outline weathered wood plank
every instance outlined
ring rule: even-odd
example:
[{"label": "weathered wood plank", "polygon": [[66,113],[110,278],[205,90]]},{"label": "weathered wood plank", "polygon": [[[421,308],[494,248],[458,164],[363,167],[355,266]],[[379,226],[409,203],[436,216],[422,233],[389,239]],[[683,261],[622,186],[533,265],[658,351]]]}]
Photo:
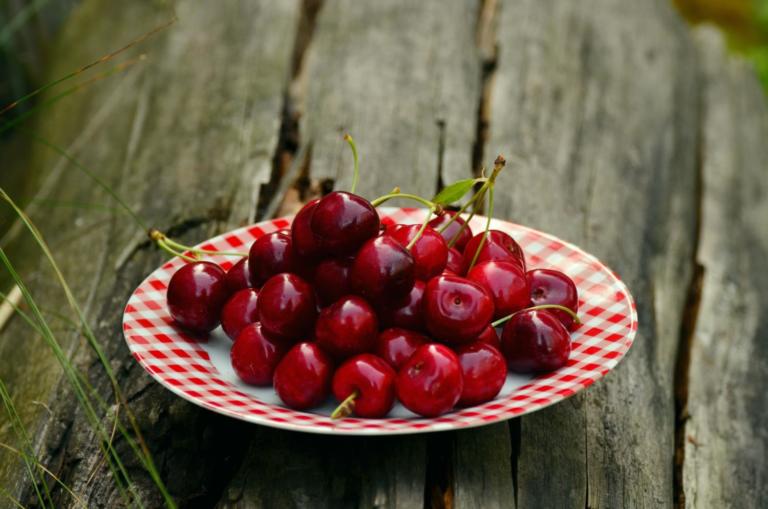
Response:
[{"label": "weathered wood plank", "polygon": [[697,110],[695,59],[684,28],[666,3],[651,1],[529,2],[503,2],[498,34],[499,60],[491,95],[490,134],[485,153],[508,153],[518,161],[506,170],[515,183],[501,186],[496,214],[555,234],[577,243],[601,258],[622,276],[637,299],[641,328],[629,357],[608,378],[569,403],[522,418],[517,477],[518,507],[585,507],[655,507],[671,505],[674,413],[672,383],[678,329],[692,267],[692,249],[696,226],[694,195]]},{"label": "weathered wood plank", "polygon": [[686,507],[761,507],[768,497],[768,426],[768,394],[765,389],[768,382],[768,328],[768,278],[764,266],[768,253],[768,203],[765,164],[768,159],[768,112],[764,91],[748,64],[726,55],[722,36],[710,30],[698,33],[705,75],[702,153],[703,195],[702,229],[698,259],[703,267],[701,300],[692,340],[688,386],[687,417],[683,433],[684,442],[683,489]]}]

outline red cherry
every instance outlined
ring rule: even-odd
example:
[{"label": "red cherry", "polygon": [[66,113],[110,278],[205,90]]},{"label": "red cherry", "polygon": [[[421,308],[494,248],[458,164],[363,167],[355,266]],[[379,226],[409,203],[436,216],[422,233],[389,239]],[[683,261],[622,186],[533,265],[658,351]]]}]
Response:
[{"label": "red cherry", "polygon": [[414,284],[414,264],[412,256],[403,245],[389,236],[380,236],[369,240],[360,248],[353,263],[350,276],[352,287],[356,292],[374,302],[397,299],[406,295],[410,292]]},{"label": "red cherry", "polygon": [[[447,244],[451,242],[452,238],[457,235],[462,226],[466,222],[459,216],[446,230],[441,233]],[[437,231],[444,225],[450,221],[455,212],[451,211],[446,211],[432,220],[427,224]],[[466,245],[472,237],[472,233],[471,229],[468,225],[458,236],[458,238],[454,244],[455,248],[460,251],[464,250]]]},{"label": "red cherry", "polygon": [[457,348],[457,354],[462,371],[463,389],[457,405],[464,406],[477,405],[493,399],[500,391],[506,380],[507,366],[503,355],[494,347],[482,342],[474,342]]},{"label": "red cherry", "polygon": [[[410,252],[414,260],[414,272],[415,278],[425,281],[441,273],[446,265],[448,257],[448,249],[442,236],[433,229],[428,227],[418,239],[411,249]],[[422,225],[402,225],[398,224],[387,230],[387,234],[406,247],[417,235]]]},{"label": "red cherry", "polygon": [[250,272],[248,266],[248,257],[243,257],[233,266],[226,272],[225,279],[225,283],[230,293],[233,294],[240,290],[253,287],[253,285],[250,279]]},{"label": "red cherry", "polygon": [[[557,304],[571,309],[575,314],[578,310],[578,293],[574,282],[566,275],[560,271],[549,269],[535,269],[527,272],[527,278],[530,288],[530,299],[532,305]],[[563,311],[551,309],[548,311],[556,316],[570,331],[574,329],[574,321],[571,315]]]},{"label": "red cherry", "polygon": [[304,205],[294,218],[291,228],[292,245],[296,253],[300,256],[310,258],[318,256],[321,252],[319,241],[311,229],[311,219],[316,206],[321,199],[314,199]]},{"label": "red cherry", "polygon": [[466,278],[483,286],[493,298],[495,312],[493,317],[497,319],[508,315],[520,309],[527,307],[530,301],[530,295],[528,283],[525,273],[517,264],[503,261],[485,261],[475,266],[468,274]]},{"label": "red cherry", "polygon": [[286,339],[298,339],[310,333],[313,329],[317,313],[314,294],[311,286],[299,277],[293,274],[282,273],[274,276],[265,283],[260,292],[258,302],[258,317],[265,331],[269,334]]},{"label": "red cherry", "polygon": [[436,339],[450,343],[464,343],[472,341],[489,325],[494,313],[493,301],[487,290],[475,282],[456,276],[438,276],[430,280],[427,284],[425,292],[425,315],[428,329]]},{"label": "red cherry", "polygon": [[498,334],[496,330],[493,326],[489,324],[477,338],[476,341],[478,342],[487,344],[492,346],[501,352],[501,343]]},{"label": "red cherry", "polygon": [[249,252],[249,268],[252,280],[256,285],[260,285],[275,274],[286,272],[294,272],[295,264],[291,238],[289,230],[279,230],[259,237],[252,245]]},{"label": "red cherry", "polygon": [[332,385],[333,394],[338,401],[342,401],[354,393],[358,393],[354,400],[354,414],[360,417],[369,418],[378,418],[383,417],[389,412],[393,405],[395,396],[395,383],[396,373],[384,360],[371,354],[361,354],[349,359],[338,368],[333,376]]},{"label": "red cherry", "polygon": [[315,268],[314,272],[313,283],[314,288],[319,301],[322,306],[326,306],[351,293],[350,275],[353,259],[349,258],[330,258],[320,262]]},{"label": "red cherry", "polygon": [[550,371],[558,369],[566,364],[571,350],[571,340],[567,330],[560,320],[547,310],[523,310],[514,315],[504,326],[502,333],[502,348],[510,370],[519,373],[528,373]]},{"label": "red cherry", "polygon": [[[524,253],[522,249],[512,237],[508,234],[499,230],[489,230],[487,238],[482,247],[475,263],[476,265],[484,261],[508,261],[517,264],[524,271],[526,270]],[[466,274],[473,257],[479,246],[483,237],[484,233],[480,233],[471,238],[463,253],[462,270],[462,274]]]},{"label": "red cherry", "polygon": [[395,300],[391,302],[384,302],[379,305],[377,310],[381,325],[386,326],[399,327],[413,330],[422,331],[426,330],[426,324],[424,316],[423,297],[426,283],[420,280],[416,280],[413,287],[407,296]]},{"label": "red cherry", "polygon": [[434,417],[450,411],[458,401],[463,389],[463,383],[460,364],[457,355],[446,346],[435,343],[431,343],[422,346],[404,363],[397,376],[396,383],[396,389],[397,397],[407,409],[424,417]]},{"label": "red cherry", "polygon": [[281,342],[272,339],[265,335],[260,323],[256,322],[244,327],[234,341],[230,354],[232,366],[238,377],[246,383],[261,386],[271,385],[274,371],[285,352],[286,348]]},{"label": "red cherry", "polygon": [[357,296],[346,296],[321,311],[318,317],[315,327],[315,334],[318,344],[327,352],[337,358],[344,358],[360,353],[372,351],[375,344],[378,328],[376,315],[370,305],[363,299]]},{"label": "red cherry", "polygon": [[316,206],[310,221],[311,228],[319,242],[322,249],[326,254],[335,255],[352,254],[367,240],[377,235],[379,231],[379,217],[375,209],[370,202],[359,196],[346,192],[336,191],[330,193],[321,199]]},{"label": "red cherry", "polygon": [[257,307],[259,291],[249,288],[235,293],[227,302],[224,306],[221,313],[221,323],[224,331],[230,339],[234,340],[245,326],[253,323],[258,320]]},{"label": "red cherry", "polygon": [[460,275],[462,272],[463,255],[456,248],[452,248],[448,250],[448,254],[446,266],[443,272],[445,274]]},{"label": "red cherry", "polygon": [[332,361],[324,351],[315,343],[302,342],[293,346],[285,355],[276,367],[273,379],[275,391],[280,398],[288,407],[299,410],[311,408],[319,405],[325,401],[329,393],[333,369]]},{"label": "red cherry", "polygon": [[376,342],[375,353],[389,363],[394,369],[399,370],[402,365],[411,357],[420,346],[428,343],[429,339],[425,336],[417,332],[399,328],[390,328],[383,331],[379,334]]},{"label": "red cherry", "polygon": [[171,317],[182,327],[194,333],[207,333],[218,327],[220,312],[229,295],[225,280],[225,271],[215,263],[201,261],[187,264],[176,271],[169,282],[167,293],[167,303]]}]

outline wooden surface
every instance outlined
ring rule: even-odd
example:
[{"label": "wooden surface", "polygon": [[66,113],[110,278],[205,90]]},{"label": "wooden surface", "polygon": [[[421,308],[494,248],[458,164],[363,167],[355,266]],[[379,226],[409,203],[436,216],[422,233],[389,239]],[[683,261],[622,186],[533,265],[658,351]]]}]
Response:
[{"label": "wooden surface", "polygon": [[[400,438],[332,438],[290,433],[241,423],[188,404],[156,385],[130,357],[120,331],[121,311],[130,292],[164,257],[144,242],[143,233],[104,194],[50,149],[24,139],[26,176],[39,194],[28,210],[45,234],[116,370],[171,492],[183,507],[759,507],[766,495],[766,411],[768,283],[760,264],[768,251],[765,161],[768,109],[750,68],[726,55],[716,35],[708,32],[695,39],[666,2],[661,0],[382,2],[295,0],[174,4],[179,22],[128,52],[147,57],[129,69],[64,100],[27,127],[63,147],[106,180],[150,224],[191,242],[270,215],[291,212],[312,196],[349,184],[351,161],[340,135],[351,131],[361,151],[361,193],[371,198],[395,187],[429,196],[443,183],[469,176],[501,152],[511,161],[500,180],[495,215],[548,231],[592,251],[622,276],[637,300],[641,324],[632,351],[613,373],[582,394],[536,414],[480,429]],[[93,507],[120,507],[121,501],[89,429],[48,351],[21,320],[12,319],[0,334],[0,377],[8,385],[44,462]],[[63,75],[174,17],[169,4],[85,0],[74,9],[51,55],[50,79]],[[12,226],[2,241],[45,309],[63,310],[62,296],[26,235]],[[16,458],[0,451],[0,485],[27,505],[34,493]],[[76,333],[58,323],[68,350],[106,396],[109,384]],[[161,500],[137,464],[131,468],[149,508]],[[54,491],[60,506],[73,504],[65,493]],[[1,426],[0,441],[13,442],[8,426]],[[85,209],[61,206],[73,202],[101,205]]]}]

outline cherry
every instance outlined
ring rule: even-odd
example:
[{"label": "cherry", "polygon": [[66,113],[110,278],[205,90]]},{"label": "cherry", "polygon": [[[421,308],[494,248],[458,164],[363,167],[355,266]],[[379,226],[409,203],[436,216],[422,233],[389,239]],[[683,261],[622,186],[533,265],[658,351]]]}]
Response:
[{"label": "cherry", "polygon": [[[549,269],[535,269],[527,272],[527,278],[530,288],[530,299],[532,305],[551,304],[557,304],[571,309],[574,313],[578,311],[578,294],[574,282],[566,275],[560,271]],[[574,321],[572,316],[566,312],[558,310],[548,310],[554,315],[570,330],[574,330]]]},{"label": "cherry", "polygon": [[345,358],[357,354],[373,350],[375,344],[378,328],[376,315],[370,305],[360,297],[351,295],[342,298],[320,312],[315,327],[315,336],[319,345],[327,352],[337,358]]},{"label": "cherry", "polygon": [[274,275],[283,272],[294,272],[295,262],[290,232],[286,230],[279,230],[259,237],[252,245],[249,252],[249,267],[252,281],[258,286]]},{"label": "cherry", "polygon": [[446,346],[435,343],[431,343],[419,347],[409,360],[404,363],[398,373],[396,381],[396,389],[397,397],[407,409],[424,417],[434,417],[450,411],[458,401],[463,390],[463,383],[460,363],[455,353]]},{"label": "cherry", "polygon": [[265,283],[260,292],[258,302],[258,317],[266,333],[286,339],[298,339],[312,331],[317,313],[314,295],[312,287],[302,279],[294,274],[283,273],[274,276]]},{"label": "cherry", "polygon": [[353,259],[349,258],[330,258],[320,262],[314,269],[313,284],[316,294],[321,305],[325,306],[329,305],[342,297],[351,293],[350,274]]},{"label": "cherry", "polygon": [[[448,257],[448,250],[445,240],[434,229],[427,227],[409,251],[414,259],[414,274],[416,279],[427,280],[441,273],[446,265]],[[398,224],[388,229],[386,234],[398,241],[405,247],[419,234],[422,225],[402,225]]]},{"label": "cherry", "polygon": [[311,229],[311,219],[314,211],[320,199],[318,198],[306,203],[299,212],[295,216],[291,226],[291,231],[292,245],[296,253],[301,256],[310,258],[318,256],[321,251],[319,241]]},{"label": "cherry", "polygon": [[507,367],[504,357],[496,348],[488,344],[477,341],[469,344],[463,345],[456,350],[462,373],[463,387],[458,405],[463,406],[470,406],[480,404],[493,399],[500,391],[506,381]]},{"label": "cherry", "polygon": [[463,255],[455,248],[450,248],[448,251],[447,261],[446,266],[443,272],[445,274],[460,275],[462,272]]},{"label": "cherry", "polygon": [[365,353],[351,358],[342,364],[335,372],[332,382],[332,391],[337,400],[344,401],[350,398],[354,414],[360,417],[371,418],[378,418],[383,417],[389,412],[393,405],[395,396],[395,383],[396,373],[385,361],[374,355]]},{"label": "cherry", "polygon": [[416,280],[413,287],[407,296],[396,299],[390,302],[385,302],[378,306],[378,315],[382,326],[391,326],[420,331],[426,330],[426,325],[424,317],[423,297],[426,284],[422,281]]},{"label": "cherry", "polygon": [[[476,265],[484,261],[507,261],[518,264],[523,271],[526,270],[524,253],[522,249],[519,245],[511,236],[504,232],[499,230],[489,230],[487,238],[482,247],[475,263]],[[479,233],[470,240],[464,250],[462,265],[462,274],[466,274],[474,256],[482,240],[484,233]]]},{"label": "cherry", "polygon": [[377,235],[379,231],[379,217],[375,209],[370,202],[359,196],[351,193],[340,191],[336,191],[328,194],[317,203],[310,221],[311,230],[319,241],[321,248],[326,254],[336,255],[352,254],[367,240]]},{"label": "cherry", "polygon": [[374,302],[380,302],[384,300],[393,300],[407,295],[414,286],[414,259],[404,246],[390,236],[380,236],[369,240],[361,247],[354,260],[350,274],[352,287],[356,292]]},{"label": "cherry", "polygon": [[258,322],[245,326],[237,336],[230,352],[231,363],[237,376],[246,383],[254,385],[267,386],[272,383],[273,375],[275,369],[287,349],[282,343],[267,336]]},{"label": "cherry", "polygon": [[[456,220],[441,233],[447,244],[454,238],[465,223],[464,219],[459,216]],[[438,231],[441,227],[449,222],[456,213],[452,211],[444,211],[444,213],[436,217],[429,222],[429,226]],[[466,245],[472,237],[471,227],[467,226],[461,232],[453,246],[459,251],[463,251]]]},{"label": "cherry", "polygon": [[515,263],[503,261],[485,261],[478,264],[469,271],[466,278],[483,286],[493,298],[495,311],[494,318],[500,318],[527,307],[530,301],[530,294],[525,272]]},{"label": "cherry", "polygon": [[550,371],[558,369],[566,364],[571,350],[571,341],[568,331],[558,318],[547,310],[524,310],[515,314],[504,326],[502,333],[502,348],[510,370],[519,373],[528,373]]},{"label": "cherry", "polygon": [[171,278],[167,291],[167,303],[171,317],[182,327],[194,333],[207,333],[218,327],[220,312],[229,295],[225,280],[225,272],[219,265],[209,262],[202,261],[187,264],[177,270]]},{"label": "cherry", "polygon": [[287,406],[294,409],[302,410],[317,406],[325,401],[329,393],[333,369],[333,365],[329,356],[315,343],[302,342],[293,346],[285,355],[275,369],[273,380],[276,393]]},{"label": "cherry", "polygon": [[431,279],[427,284],[425,291],[425,313],[428,330],[439,340],[450,343],[464,343],[472,341],[487,327],[494,313],[493,300],[487,291],[480,285],[472,281],[457,276],[443,275]]},{"label": "cherry", "polygon": [[497,332],[493,325],[488,325],[483,331],[477,338],[476,341],[482,343],[490,345],[499,350],[501,350],[501,343]]},{"label": "cherry", "polygon": [[251,288],[247,288],[236,292],[226,303],[222,309],[220,318],[222,327],[224,331],[230,339],[234,340],[245,326],[253,323],[258,320],[257,307],[259,291]]},{"label": "cherry", "polygon": [[248,266],[248,257],[244,257],[239,261],[226,272],[225,278],[225,282],[230,293],[233,294],[240,290],[253,287],[253,285],[250,279],[250,272]]},{"label": "cherry", "polygon": [[417,332],[399,328],[390,328],[384,330],[379,334],[376,342],[375,353],[389,363],[394,369],[399,370],[402,365],[407,361],[420,346],[428,343],[429,339],[425,336]]}]

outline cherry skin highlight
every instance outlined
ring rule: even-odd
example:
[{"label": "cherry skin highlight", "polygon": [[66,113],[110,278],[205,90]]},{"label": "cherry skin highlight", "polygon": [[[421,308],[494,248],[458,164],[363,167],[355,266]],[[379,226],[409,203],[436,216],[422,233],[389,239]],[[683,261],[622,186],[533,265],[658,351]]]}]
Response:
[{"label": "cherry skin highlight", "polygon": [[314,292],[311,286],[297,275],[284,273],[273,276],[267,281],[261,289],[258,301],[258,317],[266,333],[285,339],[298,339],[309,334],[313,329],[317,313]]},{"label": "cherry skin highlight", "polygon": [[[470,227],[468,225],[459,235],[459,232],[466,221],[459,216],[446,230],[441,233],[446,243],[450,244],[451,240],[458,234],[458,237],[453,247],[462,252],[473,235]],[[444,211],[444,213],[431,220],[428,225],[437,231],[444,225],[448,223],[456,213],[452,211]]]},{"label": "cherry skin highlight", "polygon": [[378,332],[378,325],[376,315],[371,306],[363,298],[351,295],[342,298],[320,312],[315,327],[315,335],[318,344],[325,351],[337,359],[341,359],[373,350]]},{"label": "cherry skin highlight", "polygon": [[[489,230],[487,238],[482,247],[475,263],[476,265],[484,261],[506,261],[518,264],[523,271],[526,271],[525,259],[523,251],[517,242],[508,234],[499,230]],[[466,274],[469,269],[469,266],[482,240],[484,233],[479,233],[470,240],[465,248],[463,255],[462,268],[462,274]]]},{"label": "cherry skin highlight", "polygon": [[276,393],[288,407],[298,410],[303,410],[318,406],[325,401],[329,394],[333,368],[333,364],[329,356],[315,343],[301,342],[293,346],[285,355],[275,369],[273,382]]},{"label": "cherry skin highlight", "polygon": [[428,329],[435,338],[441,341],[455,344],[471,342],[489,325],[494,313],[493,301],[487,290],[475,282],[456,276],[438,276],[428,282],[425,291],[425,314]]},{"label": "cherry skin highlight", "polygon": [[199,334],[207,333],[218,327],[221,310],[229,296],[229,292],[225,282],[225,272],[219,265],[209,262],[202,261],[186,264],[176,271],[170,280],[167,291],[167,302],[170,314],[176,323],[191,332]]},{"label": "cherry skin highlight", "polygon": [[[535,269],[527,272],[527,278],[530,288],[530,295],[531,305],[555,304],[571,309],[575,314],[578,310],[578,293],[574,282],[566,275],[560,271],[549,269]],[[574,321],[571,315],[561,310],[551,309],[548,311],[554,315],[570,330],[574,329]]]},{"label": "cherry skin highlight", "polygon": [[347,255],[352,254],[365,242],[379,233],[379,215],[369,201],[359,196],[351,193],[340,191],[336,191],[328,194],[318,202],[312,214],[310,225],[312,231],[318,240],[321,250],[328,255]]},{"label": "cherry skin highlight", "polygon": [[[442,236],[428,226],[412,247],[410,252],[414,260],[414,275],[416,279],[425,281],[441,273],[445,268],[448,258],[448,249]],[[417,235],[422,225],[395,225],[387,230],[387,234],[406,247]]]},{"label": "cherry skin highlight", "polygon": [[558,318],[546,310],[523,310],[513,316],[504,326],[502,333],[502,350],[506,358],[510,370],[519,373],[531,373],[551,371],[558,369],[567,363],[571,350],[571,339],[568,331]]},{"label": "cherry skin highlight", "polygon": [[494,319],[501,318],[528,306],[530,299],[529,287],[525,272],[515,263],[503,261],[485,261],[478,264],[467,274],[467,278],[483,286],[493,298],[495,312]]},{"label": "cherry skin highlight", "polygon": [[463,382],[460,364],[457,355],[449,348],[443,345],[435,343],[430,343],[419,348],[401,368],[398,373],[396,381],[396,394],[401,403],[409,410],[424,417],[435,417],[450,411],[457,403],[463,390]]},{"label": "cherry skin highlight", "polygon": [[295,251],[299,256],[307,258],[313,258],[318,256],[321,252],[320,243],[311,228],[311,221],[312,215],[320,199],[314,199],[304,205],[300,211],[296,214],[291,226],[291,231],[292,245]]},{"label": "cherry skin highlight", "polygon": [[400,298],[408,294],[414,286],[414,259],[404,246],[390,236],[380,236],[369,240],[360,248],[353,263],[350,276],[353,290],[373,302],[379,303],[385,300],[392,300]]},{"label": "cherry skin highlight", "polygon": [[443,274],[452,275],[461,275],[462,271],[463,257],[461,253],[456,248],[452,248],[448,250],[447,262]]},{"label": "cherry skin highlight", "polygon": [[381,303],[377,308],[381,326],[386,327],[397,327],[419,331],[426,331],[426,325],[424,314],[423,298],[426,285],[423,281],[416,280],[413,287],[407,296],[388,302]]},{"label": "cherry skin highlight", "polygon": [[246,383],[259,386],[269,386],[272,382],[274,370],[287,349],[280,341],[276,341],[267,336],[261,328],[261,324],[257,322],[244,327],[234,341],[230,354],[231,362],[234,370],[238,377]]},{"label": "cherry skin highlight", "polygon": [[258,319],[257,307],[258,301],[258,290],[247,288],[236,293],[227,301],[222,310],[221,315],[221,324],[224,331],[230,339],[234,340],[239,334],[244,327],[257,321]]},{"label": "cherry skin highlight", "polygon": [[245,256],[227,271],[225,277],[225,283],[231,295],[240,290],[253,287],[250,277],[250,272],[248,266],[248,257]]},{"label": "cherry skin highlight", "polygon": [[391,409],[394,403],[396,373],[385,361],[375,355],[364,353],[351,358],[344,362],[335,372],[332,382],[332,390],[335,398],[341,402],[354,393],[358,393],[354,401],[353,413],[359,417],[368,418],[380,418],[385,416]]},{"label": "cherry skin highlight", "polygon": [[462,371],[463,389],[457,405],[462,406],[474,406],[492,400],[497,396],[506,381],[507,371],[507,366],[503,355],[495,348],[486,343],[475,342],[458,347],[456,351]]},{"label": "cherry skin highlight", "polygon": [[249,252],[249,260],[248,264],[252,281],[258,286],[274,275],[285,272],[295,272],[296,267],[290,232],[286,230],[280,230],[259,237],[252,245]]},{"label": "cherry skin highlight", "polygon": [[354,259],[348,258],[330,258],[319,262],[314,271],[313,280],[313,285],[319,302],[321,306],[328,306],[342,297],[352,293],[350,278],[351,266]]},{"label": "cherry skin highlight", "polygon": [[380,332],[376,341],[375,353],[396,370],[399,370],[402,366],[415,352],[420,346],[429,343],[429,339],[424,335],[414,331],[398,328],[390,328]]}]

